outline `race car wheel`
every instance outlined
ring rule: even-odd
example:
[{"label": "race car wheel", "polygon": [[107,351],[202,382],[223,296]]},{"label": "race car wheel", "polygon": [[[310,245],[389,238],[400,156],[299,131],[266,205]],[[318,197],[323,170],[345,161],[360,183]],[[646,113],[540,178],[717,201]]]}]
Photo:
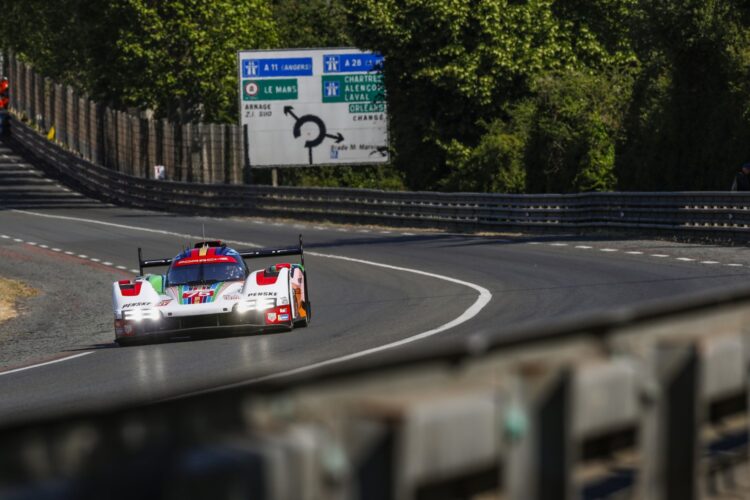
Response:
[{"label": "race car wheel", "polygon": [[294,322],[294,327],[297,328],[303,328],[308,326],[309,322],[309,318],[310,317],[306,316],[304,317],[299,319]]}]

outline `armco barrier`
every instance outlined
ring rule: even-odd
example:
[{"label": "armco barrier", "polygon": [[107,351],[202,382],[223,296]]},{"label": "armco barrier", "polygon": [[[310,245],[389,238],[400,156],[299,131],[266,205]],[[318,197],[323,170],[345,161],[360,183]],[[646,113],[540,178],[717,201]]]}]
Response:
[{"label": "armco barrier", "polygon": [[258,500],[398,499],[417,500],[497,498],[512,500],[629,498],[650,499],[748,498],[748,370],[750,366],[750,288],[746,287],[554,324],[508,330],[447,343],[424,343],[419,349],[395,351],[145,406],[0,425],[0,498],[250,498]]},{"label": "armco barrier", "polygon": [[693,238],[744,240],[750,239],[750,194],[725,192],[588,193],[560,195],[512,195],[465,193],[391,192],[374,190],[253,186],[191,183],[152,180],[130,176],[90,163],[52,143],[25,124],[14,121],[12,140],[49,171],[93,197],[128,206],[192,213],[214,213],[288,217],[351,223],[366,223],[472,231],[494,231],[511,230],[568,232],[601,230]]}]

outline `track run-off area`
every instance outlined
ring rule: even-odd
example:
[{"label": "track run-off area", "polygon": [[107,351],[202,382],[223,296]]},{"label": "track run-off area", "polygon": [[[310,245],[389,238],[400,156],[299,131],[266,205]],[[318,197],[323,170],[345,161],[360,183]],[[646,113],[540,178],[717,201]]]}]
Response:
[{"label": "track run-off area", "polygon": [[[23,282],[40,292],[19,304],[20,316],[0,324],[0,422],[7,423],[64,414],[141,404],[191,393],[287,375],[398,349],[415,349],[456,336],[478,336],[529,323],[543,323],[642,302],[739,284],[750,276],[750,253],[746,248],[688,244],[651,240],[587,238],[563,234],[537,235],[503,234],[475,235],[423,230],[348,226],[244,217],[197,217],[116,207],[81,196],[29,164],[24,158],[0,143],[0,277]],[[220,239],[237,248],[294,246],[300,233],[304,238],[313,319],[309,327],[286,333],[189,340],[122,348],[113,343],[111,283],[137,273],[137,247],[142,247],[145,258],[170,258],[201,237]],[[251,268],[265,267],[273,261],[247,261]]]}]

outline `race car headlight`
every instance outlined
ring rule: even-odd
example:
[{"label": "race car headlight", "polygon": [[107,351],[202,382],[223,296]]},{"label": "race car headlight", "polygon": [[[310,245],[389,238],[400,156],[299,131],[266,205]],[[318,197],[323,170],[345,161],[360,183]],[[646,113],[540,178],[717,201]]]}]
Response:
[{"label": "race car headlight", "polygon": [[237,306],[237,312],[242,313],[249,311],[256,310],[263,310],[275,307],[276,305],[276,298],[262,298],[260,299],[251,299],[241,302]]},{"label": "race car headlight", "polygon": [[134,310],[128,310],[124,311],[124,319],[130,321],[152,320],[156,320],[160,319],[160,315],[158,310],[154,309],[136,309]]}]

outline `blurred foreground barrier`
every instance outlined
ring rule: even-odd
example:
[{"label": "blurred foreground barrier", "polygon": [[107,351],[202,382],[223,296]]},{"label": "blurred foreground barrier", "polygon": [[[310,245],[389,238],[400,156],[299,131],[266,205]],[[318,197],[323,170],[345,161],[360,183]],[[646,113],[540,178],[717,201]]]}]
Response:
[{"label": "blurred foreground barrier", "polygon": [[0,426],[0,498],[248,498],[260,500],[385,499],[403,500],[504,498],[509,500],[629,498],[678,500],[750,497],[748,465],[748,371],[750,367],[750,287],[571,320],[514,329],[498,328],[494,334],[426,343],[342,363],[134,408],[102,410],[98,413],[40,416],[40,420]]},{"label": "blurred foreground barrier", "polygon": [[[52,175],[92,197],[127,206],[191,213],[232,215],[236,214],[301,218],[348,223],[363,223],[473,231],[508,230],[569,232],[603,230],[674,237],[740,241],[750,239],[750,193],[715,192],[657,193],[590,193],[563,195],[510,195],[465,193],[391,192],[374,190],[278,187],[160,181],[127,175],[89,162],[61,148],[23,123],[13,122],[12,142]],[[3,201],[6,206],[24,207],[26,202],[21,199]]]}]

